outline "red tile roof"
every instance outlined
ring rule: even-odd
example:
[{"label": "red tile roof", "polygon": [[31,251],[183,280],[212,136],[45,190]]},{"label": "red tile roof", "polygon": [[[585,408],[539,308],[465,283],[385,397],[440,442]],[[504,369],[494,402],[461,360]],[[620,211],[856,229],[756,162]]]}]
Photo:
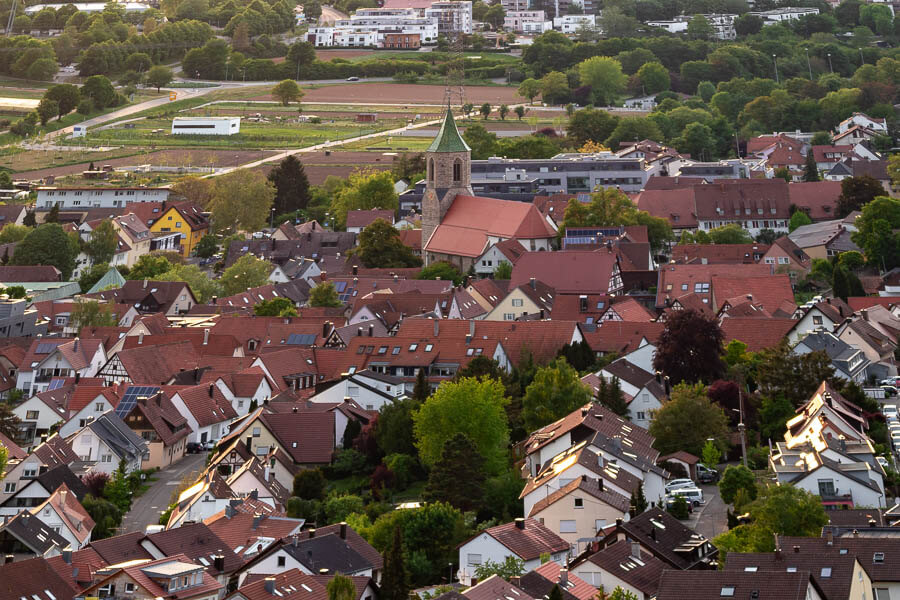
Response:
[{"label": "red tile roof", "polygon": [[722,183],[693,187],[695,213],[698,219],[710,221],[756,219],[790,219],[790,202],[788,194],[789,185],[782,180],[766,180],[736,180],[728,184]]},{"label": "red tile roof", "polygon": [[759,277],[724,274],[713,274],[712,279],[712,304],[716,307],[720,307],[725,301],[739,297],[746,298],[756,304],[760,304],[768,312],[773,315],[787,303],[793,307],[787,313],[792,314],[795,308],[793,291],[789,274],[777,274]]},{"label": "red tile roof", "polygon": [[694,201],[693,187],[669,190],[646,190],[640,193],[636,201],[636,205],[640,210],[648,212],[653,216],[666,219],[673,229],[696,229],[698,224]]},{"label": "red tile roof", "polygon": [[601,502],[618,510],[623,513],[629,511],[630,498],[608,488],[601,489],[598,480],[582,476],[571,481],[540,500],[533,505],[528,517],[535,517],[546,508],[556,503],[577,490],[581,491],[592,496]]},{"label": "red tile roof", "polygon": [[441,222],[425,245],[425,250],[429,252],[475,257],[480,256],[487,247],[489,236],[504,239],[514,238],[523,239],[553,238],[556,234],[533,204],[471,196],[457,195]]},{"label": "red tile roof", "polygon": [[888,309],[895,305],[900,304],[900,297],[885,297],[868,296],[864,297],[848,297],[847,302],[852,309],[856,312],[874,306],[882,306]]},{"label": "red tile roof", "polygon": [[384,210],[372,209],[370,210],[352,210],[347,212],[346,221],[346,226],[364,228],[371,224],[379,218],[385,220],[388,224],[393,224],[394,220],[394,210]]},{"label": "red tile roof", "polygon": [[589,562],[600,567],[611,575],[646,594],[646,597],[655,597],[661,573],[669,566],[648,552],[637,552],[638,556],[634,555],[631,543],[627,540],[621,540],[586,558]]},{"label": "red tile roof", "polygon": [[52,507],[74,537],[83,544],[90,536],[95,525],[94,521],[79,501],[75,494],[63,483],[41,504],[31,509],[32,514],[39,516],[41,511],[48,505]]},{"label": "red tile roof", "polygon": [[[496,575],[491,576],[479,582],[474,586],[464,591],[461,596],[469,600],[505,600],[509,599],[522,600],[534,600],[530,595]],[[445,594],[449,597],[455,599],[457,592],[452,591]]]},{"label": "red tile roof", "polygon": [[754,264],[758,262],[756,256],[762,256],[769,250],[770,245],[753,243],[751,244],[678,244],[672,250],[672,259],[678,264]]},{"label": "red tile roof", "polygon": [[[552,531],[536,520],[531,518],[499,525],[489,528],[484,531],[519,557],[526,561],[539,558],[541,554],[562,552],[569,548],[569,544]],[[519,525],[524,525],[520,529]]]},{"label": "red tile roof", "polygon": [[256,544],[259,538],[267,538],[278,541],[300,531],[304,520],[265,515],[258,516],[252,513],[237,511],[231,517],[227,517],[227,511],[223,510],[204,520],[209,529],[221,539],[230,549],[243,548],[238,554],[246,554]]},{"label": "red tile roof", "polygon": [[200,359],[195,352],[191,342],[186,340],[160,345],[149,346],[145,345],[120,351],[116,356],[122,363],[132,382],[136,384],[159,385],[166,383],[170,378],[181,370],[189,370],[197,367]]},{"label": "red tile roof", "polygon": [[204,427],[218,423],[229,422],[238,416],[231,404],[224,396],[218,387],[213,383],[187,387],[180,389],[176,392],[178,396],[184,403],[195,419],[200,427]]},{"label": "red tile roof", "polygon": [[8,460],[21,460],[27,457],[28,455],[25,451],[16,444],[1,432],[0,433],[0,444],[7,449],[7,456]]},{"label": "red tile roof", "polygon": [[399,235],[402,243],[406,246],[412,249],[415,253],[420,253],[422,249],[422,229],[415,229],[405,228],[399,230]]},{"label": "red tile roof", "polygon": [[[236,593],[246,600],[270,600],[274,597],[289,600],[328,600],[329,596],[325,586],[316,580],[314,576],[307,574],[296,568],[256,579],[239,587]],[[267,591],[265,586],[269,582],[274,585],[274,594]]]},{"label": "red tile roof", "polygon": [[802,210],[814,221],[830,220],[836,218],[836,204],[841,192],[841,182],[835,181],[821,181],[817,182],[795,182],[788,185],[789,202]]},{"label": "red tile roof", "polygon": [[61,278],[61,272],[55,267],[51,265],[32,265],[28,266],[0,266],[0,282],[8,283],[11,282],[59,282]]},{"label": "red tile roof", "polygon": [[216,355],[229,357],[233,356],[235,352],[241,345],[235,337],[231,335],[216,334],[210,333],[206,338],[202,328],[181,328],[177,329],[169,328],[164,335],[137,336],[133,335],[126,337],[123,343],[122,349],[130,349],[142,346],[156,346],[186,341],[191,343],[197,355]]},{"label": "red tile roof", "polygon": [[723,319],[721,326],[726,346],[731,340],[738,340],[746,344],[749,351],[757,351],[776,346],[798,322],[787,318],[769,318],[765,319],[737,317]]},{"label": "red tile roof", "polygon": [[259,418],[279,441],[284,449],[288,452],[296,463],[303,464],[330,464],[335,447],[335,428],[334,424],[335,416],[333,412],[322,412],[298,411],[297,413],[263,414]]},{"label": "red tile roof", "polygon": [[570,293],[575,294],[605,294],[610,292],[609,288],[610,278],[617,263],[616,255],[603,250],[599,252],[587,251],[543,252],[529,252],[522,255],[514,265],[510,281],[510,289],[529,283],[530,278],[535,278],[555,289],[558,294]]},{"label": "red tile roof", "polygon": [[553,561],[548,561],[533,571],[543,576],[546,579],[562,586],[564,590],[579,600],[594,600],[598,594],[598,589],[583,580],[570,572],[566,574],[567,585],[562,582],[560,576],[563,566]]},{"label": "red tile roof", "polygon": [[664,324],[659,322],[609,321],[603,321],[601,325],[597,327],[595,331],[584,331],[585,340],[595,352],[626,354],[638,348],[643,339],[654,344],[664,328]]},{"label": "red tile roof", "polygon": [[7,600],[18,600],[22,598],[30,598],[40,600],[67,600],[77,595],[79,590],[69,579],[63,576],[51,566],[46,559],[39,557],[3,565],[0,569],[0,598]]},{"label": "red tile roof", "polygon": [[[742,278],[769,276],[772,270],[770,265],[761,264],[747,265],[674,265],[670,264],[660,269],[657,289],[656,306],[660,308],[665,306],[667,298],[671,300],[690,293],[695,293],[702,298],[707,299],[710,306],[714,307],[712,300],[712,281],[714,276],[721,275]],[[738,294],[732,294],[722,299],[731,298]]]},{"label": "red tile roof", "polygon": [[167,395],[163,392],[149,398],[138,398],[133,410],[142,413],[165,446],[172,446],[178,441],[188,436],[192,430],[185,417],[180,414]]},{"label": "red tile roof", "polygon": [[701,177],[692,177],[688,176],[676,177],[653,175],[647,181],[643,189],[646,190],[669,190],[688,187],[695,185],[702,185],[706,183],[705,179]]}]

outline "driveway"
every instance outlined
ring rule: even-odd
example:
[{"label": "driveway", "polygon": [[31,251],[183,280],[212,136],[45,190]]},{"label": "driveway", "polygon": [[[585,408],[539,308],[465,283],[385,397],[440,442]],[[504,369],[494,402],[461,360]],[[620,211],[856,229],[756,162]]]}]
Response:
[{"label": "driveway", "polygon": [[187,455],[178,462],[164,470],[157,472],[154,476],[159,477],[146,492],[135,500],[130,511],[125,515],[119,533],[143,532],[147,525],[157,525],[161,512],[166,510],[170,502],[172,493],[187,474],[199,475],[200,471],[204,468],[207,454],[203,453]]},{"label": "driveway", "polygon": [[701,485],[705,502],[700,508],[691,514],[685,524],[710,540],[727,530],[727,512],[729,508],[720,497],[718,487],[714,485]]}]

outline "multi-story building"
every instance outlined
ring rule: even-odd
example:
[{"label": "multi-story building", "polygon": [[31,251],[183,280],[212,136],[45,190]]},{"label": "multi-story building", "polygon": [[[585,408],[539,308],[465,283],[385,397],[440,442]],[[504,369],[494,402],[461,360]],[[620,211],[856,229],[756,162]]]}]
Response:
[{"label": "multi-story building", "polygon": [[510,159],[493,157],[486,160],[473,160],[471,164],[472,178],[486,181],[491,179],[504,180],[509,169],[516,169],[524,171],[527,178],[536,178],[538,186],[550,193],[587,193],[602,187],[617,187],[626,192],[636,192],[641,190],[651,175],[657,174],[658,168],[647,166],[641,158],[620,158],[609,152],[588,154],[570,153],[556,155],[549,159]]},{"label": "multi-story building", "polygon": [[35,206],[39,210],[48,210],[55,206],[62,210],[76,210],[90,208],[114,208],[123,207],[128,204],[138,202],[165,202],[168,198],[170,190],[163,188],[128,187],[124,188],[78,187],[37,187],[36,192],[37,196]]},{"label": "multi-story building", "polygon": [[762,19],[764,25],[769,25],[799,19],[806,16],[819,14],[819,9],[812,7],[785,7],[766,11],[760,11],[748,13]]},{"label": "multi-story building", "polygon": [[[335,22],[333,26],[310,28],[306,40],[318,47],[339,46],[344,47],[395,47],[412,48],[436,43],[438,34],[438,21],[436,17],[420,17],[415,8],[371,8],[358,10],[348,19],[341,19]],[[468,7],[471,13],[471,2]],[[405,44],[397,47],[398,43]],[[391,46],[385,44],[396,44]]]},{"label": "multi-story building", "polygon": [[26,308],[28,302],[24,299],[15,299],[1,298],[0,303],[0,338],[15,337],[29,337],[47,334],[47,322],[37,323],[38,311],[31,308]]},{"label": "multi-story building", "polygon": [[468,0],[446,0],[432,3],[431,7],[425,10],[425,17],[437,19],[438,26],[438,32],[443,35],[456,34],[471,34],[473,30],[472,25],[473,21],[472,2]]},{"label": "multi-story building", "polygon": [[[739,15],[731,14],[720,14],[716,13],[699,15],[705,18],[713,28],[714,32],[713,34],[716,39],[725,40],[731,40],[736,38],[736,33],[734,27],[734,19]],[[658,27],[665,29],[670,33],[686,33],[688,24],[696,15],[680,15],[671,20],[666,20],[648,21],[647,25]]]},{"label": "multi-story building", "polygon": [[509,11],[505,13],[503,28],[506,30],[523,33],[527,31],[526,27],[532,28],[536,25],[542,26],[547,22],[544,10],[523,10],[519,11]]},{"label": "multi-story building", "polygon": [[596,25],[596,19],[594,14],[585,14],[583,15],[571,15],[559,16],[553,19],[553,29],[561,32],[565,34],[574,34],[583,29],[593,30]]}]

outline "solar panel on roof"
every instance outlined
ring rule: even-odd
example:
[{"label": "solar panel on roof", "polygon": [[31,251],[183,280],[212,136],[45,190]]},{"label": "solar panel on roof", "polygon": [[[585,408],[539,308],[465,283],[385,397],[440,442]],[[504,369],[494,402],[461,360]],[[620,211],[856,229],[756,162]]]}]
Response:
[{"label": "solar panel on roof", "polygon": [[335,288],[338,293],[344,292],[345,288],[346,288],[347,282],[343,281],[339,281],[335,283]]},{"label": "solar panel on roof", "polygon": [[127,390],[124,396],[115,409],[116,415],[124,419],[133,409],[139,398],[149,398],[161,390],[158,386],[130,386]]},{"label": "solar panel on roof", "polygon": [[62,387],[64,383],[64,379],[56,378],[51,380],[48,386],[48,391],[54,390]]},{"label": "solar panel on roof", "polygon": [[35,354],[48,354],[52,352],[56,349],[57,345],[56,343],[49,343],[43,342],[45,343],[39,343],[36,348]]},{"label": "solar panel on roof", "polygon": [[311,345],[315,343],[316,338],[316,334],[290,334],[287,340],[287,345]]}]

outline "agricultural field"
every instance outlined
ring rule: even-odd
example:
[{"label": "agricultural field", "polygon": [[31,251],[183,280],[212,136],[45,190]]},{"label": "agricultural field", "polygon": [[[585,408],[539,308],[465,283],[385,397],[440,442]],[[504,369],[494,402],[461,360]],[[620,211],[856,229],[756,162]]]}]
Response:
[{"label": "agricultural field", "polygon": [[[371,83],[363,81],[354,83],[328,85],[316,87],[304,87],[305,94],[303,103],[369,103],[374,98],[383,99],[383,103],[395,105],[399,103],[410,104],[434,104],[441,105],[445,100],[445,85],[431,85],[388,83]],[[490,86],[466,86],[467,100],[472,103],[513,104],[525,101],[518,94],[515,87]],[[246,99],[272,101],[272,96],[267,92]]]}]

